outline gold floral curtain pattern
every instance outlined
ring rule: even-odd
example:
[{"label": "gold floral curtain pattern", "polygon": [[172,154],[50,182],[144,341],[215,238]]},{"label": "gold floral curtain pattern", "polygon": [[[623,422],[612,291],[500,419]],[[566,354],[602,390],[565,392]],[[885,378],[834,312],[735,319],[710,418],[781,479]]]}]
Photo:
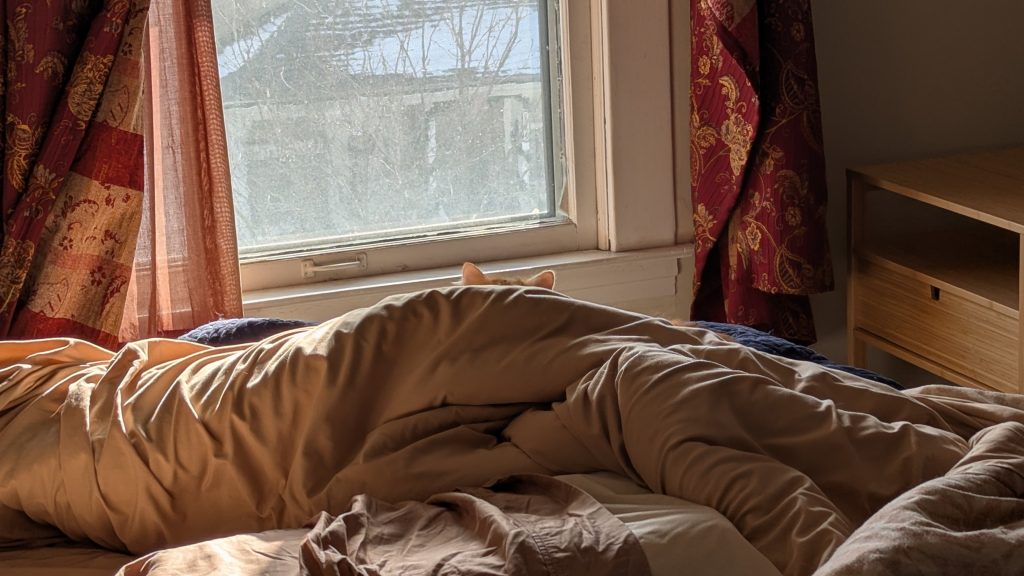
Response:
[{"label": "gold floral curtain pattern", "polygon": [[749,325],[797,342],[812,343],[816,338],[808,295],[833,289],[833,277],[826,228],[826,184],[810,0],[691,0],[691,142],[692,184],[697,264],[692,318]]},{"label": "gold floral curtain pattern", "polygon": [[76,336],[107,346],[116,346],[132,266],[141,207],[144,163],[141,108],[142,72],[141,52],[149,0],[114,0],[12,1],[4,3],[0,73],[4,122],[0,255],[0,339]]}]

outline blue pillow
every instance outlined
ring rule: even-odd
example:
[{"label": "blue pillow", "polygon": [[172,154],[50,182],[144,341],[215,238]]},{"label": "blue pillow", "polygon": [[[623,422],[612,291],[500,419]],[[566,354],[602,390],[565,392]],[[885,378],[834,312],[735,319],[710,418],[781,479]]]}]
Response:
[{"label": "blue pillow", "polygon": [[256,342],[272,335],[296,328],[312,326],[317,324],[300,320],[290,320],[270,318],[240,318],[216,320],[198,327],[179,337],[179,339],[212,346],[222,346]]}]

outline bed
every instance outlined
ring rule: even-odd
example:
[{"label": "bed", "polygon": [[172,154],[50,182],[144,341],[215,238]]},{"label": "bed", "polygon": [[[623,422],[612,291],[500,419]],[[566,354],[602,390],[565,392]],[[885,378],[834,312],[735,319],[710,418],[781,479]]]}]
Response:
[{"label": "bed", "polygon": [[[478,516],[508,527],[517,566],[532,554],[565,563],[564,574],[663,573],[856,574],[910,562],[953,570],[981,566],[977,545],[996,571],[1021,563],[1024,402],[1017,396],[931,386],[905,392],[833,367],[761,353],[704,328],[688,327],[574,300],[540,288],[456,287],[396,297],[315,327],[298,327],[250,344],[213,348],[184,341],[156,340],[131,344],[115,355],[79,341],[55,340],[0,344],[0,530],[0,573],[106,573],[137,557],[124,574],[163,574],[211,560],[237,572],[296,573],[337,573],[336,551],[349,559],[410,544],[405,537],[425,538],[452,510],[487,510]],[[50,546],[61,534],[125,554],[102,552],[95,546]],[[429,529],[386,530],[395,518]],[[434,553],[435,545],[406,548]]]},{"label": "bed", "polygon": [[[712,509],[668,496],[652,493],[621,476],[605,472],[599,473],[558,476],[560,480],[572,484],[590,495],[625,525],[637,538],[650,564],[652,576],[668,576],[678,574],[681,566],[692,576],[719,576],[725,574],[741,574],[753,576],[777,576],[778,572],[757,550],[750,546],[727,520]],[[132,556],[105,550],[92,546],[69,543],[50,547],[0,551],[0,576],[109,576],[136,558]],[[298,566],[295,546],[282,545],[275,550],[285,563]],[[266,574],[265,567],[257,573]]]}]

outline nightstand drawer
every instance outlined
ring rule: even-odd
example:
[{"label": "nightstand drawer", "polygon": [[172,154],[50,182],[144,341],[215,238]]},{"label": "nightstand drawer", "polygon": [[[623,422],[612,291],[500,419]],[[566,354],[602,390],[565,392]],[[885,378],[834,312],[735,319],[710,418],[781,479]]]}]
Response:
[{"label": "nightstand drawer", "polygon": [[908,273],[880,265],[858,257],[855,284],[854,306],[856,327],[962,375],[1000,390],[1017,392],[1018,338],[1018,319],[952,291],[936,289],[930,284]]}]

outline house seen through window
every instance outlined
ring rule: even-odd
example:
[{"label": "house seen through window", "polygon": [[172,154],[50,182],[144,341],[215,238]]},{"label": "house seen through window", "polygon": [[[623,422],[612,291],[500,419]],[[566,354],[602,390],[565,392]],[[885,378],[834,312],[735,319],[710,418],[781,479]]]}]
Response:
[{"label": "house seen through window", "polygon": [[562,218],[562,152],[557,61],[552,61],[556,11],[542,0],[214,0],[213,5],[239,246],[243,256],[443,235],[475,228],[508,227]]}]

